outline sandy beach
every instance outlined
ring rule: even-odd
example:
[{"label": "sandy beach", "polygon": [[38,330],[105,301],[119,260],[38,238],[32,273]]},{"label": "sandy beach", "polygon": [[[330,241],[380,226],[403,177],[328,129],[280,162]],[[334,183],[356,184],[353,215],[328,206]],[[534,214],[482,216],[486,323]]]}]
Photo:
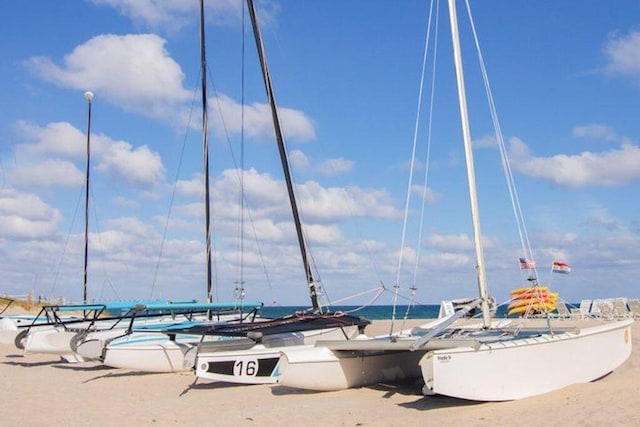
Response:
[{"label": "sandy beach", "polygon": [[[40,425],[44,424],[81,426],[88,425],[110,426],[114,425],[188,425],[192,426],[283,425],[388,426],[407,426],[431,424],[476,426],[491,425],[529,425],[540,424],[554,426],[640,425],[640,325],[633,325],[633,352],[631,358],[620,368],[599,381],[572,386],[556,392],[524,400],[494,403],[478,403],[437,396],[422,396],[420,381],[406,384],[385,384],[336,392],[306,392],[275,385],[246,386],[198,381],[192,373],[172,374],[149,374],[113,369],[94,363],[67,364],[47,355],[22,355],[21,350],[8,346],[0,346],[0,377],[3,384],[1,425]],[[375,321],[367,331],[372,334],[388,331],[389,321]],[[411,324],[425,323],[414,319]]]}]

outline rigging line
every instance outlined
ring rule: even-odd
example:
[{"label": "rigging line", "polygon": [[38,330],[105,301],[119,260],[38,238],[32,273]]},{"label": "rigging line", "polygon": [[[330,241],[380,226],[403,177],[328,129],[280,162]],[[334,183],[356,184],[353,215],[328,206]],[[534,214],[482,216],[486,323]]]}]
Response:
[{"label": "rigging line", "polygon": [[184,155],[187,142],[187,138],[189,133],[190,124],[192,120],[195,102],[196,102],[197,90],[194,90],[192,101],[182,145],[179,156],[178,165],[175,176],[174,183],[172,190],[169,204],[169,208],[163,230],[160,248],[154,272],[149,298],[153,298],[157,281],[161,261],[168,231],[169,223],[171,216],[177,190],[177,186],[183,163]]},{"label": "rigging line", "polygon": [[249,216],[249,220],[252,227],[257,249],[260,257],[263,269],[269,290],[272,301],[276,303],[275,293],[274,293],[271,281],[270,276],[266,267],[266,262],[264,256],[257,233],[257,230],[255,226],[255,222],[253,220],[250,208],[247,204],[247,215]]},{"label": "rigging line", "polygon": [[400,330],[406,329],[405,328],[407,319],[408,319],[409,313],[412,307],[414,307],[415,303],[415,299],[417,291],[417,289],[414,285],[410,288],[411,292],[409,302],[407,305],[400,328]]},{"label": "rigging line", "polygon": [[[511,200],[512,206],[520,237],[521,244],[524,255],[533,262],[534,260],[529,238],[517,192],[513,175],[498,118],[494,100],[489,81],[488,75],[482,55],[477,34],[472,16],[469,2],[466,0],[466,5],[472,31],[474,38],[488,101],[498,147],[501,155],[503,167]],[[537,277],[537,272],[534,267],[534,277]]]},{"label": "rigging line", "polygon": [[[424,221],[427,201],[428,179],[430,168],[430,157],[432,140],[433,117],[435,93],[435,83],[436,79],[438,42],[439,20],[439,2],[436,3],[434,38],[432,74],[430,93],[431,95],[429,109],[427,137],[427,150],[425,158],[425,170],[423,186],[422,203],[419,225],[416,259],[414,266],[412,290],[412,301],[415,296],[417,285],[416,287],[419,262],[421,257],[422,245],[421,243],[424,230]],[[429,27],[427,31],[428,37],[430,33],[430,26],[433,18],[430,10],[429,23]],[[404,321],[408,316],[410,306],[407,306]],[[426,45],[428,46],[429,42],[427,37]],[[431,6],[434,6],[432,1]]]},{"label": "rigging line", "polygon": [[109,277],[105,277],[102,282],[102,285],[100,289],[100,295],[98,301],[104,301],[105,285],[106,285],[114,292],[116,301],[117,300],[121,300],[113,285],[113,284]]},{"label": "rigging line", "polygon": [[50,299],[53,299],[53,294],[57,285],[61,269],[71,236],[71,232],[75,223],[82,198],[84,191],[84,184],[80,190],[78,196],[75,209],[73,214],[72,219],[63,248],[63,249],[54,277],[53,283],[51,287],[50,294]]},{"label": "rigging line", "polygon": [[5,169],[1,153],[0,154],[0,172],[1,176],[0,181],[0,188],[5,188],[5,179],[6,181],[5,173]]},{"label": "rigging line", "polygon": [[[208,303],[213,301],[212,285],[211,238],[210,212],[211,208],[210,204],[209,181],[209,152],[208,129],[208,109],[207,86],[207,72],[205,27],[204,10],[204,0],[200,0],[200,29],[199,33],[200,39],[200,65],[201,71],[200,75],[202,85],[201,89],[202,103],[203,168],[204,178],[204,206],[206,257],[206,266],[205,270],[206,276],[206,296]],[[211,313],[209,312],[208,318]]]},{"label": "rigging line", "polygon": [[404,214],[401,238],[400,250],[396,274],[396,281],[394,285],[394,292],[392,314],[390,325],[390,334],[394,333],[393,332],[396,315],[397,296],[399,288],[402,265],[403,260],[409,209],[411,198],[411,193],[416,157],[416,152],[422,101],[424,86],[424,78],[428,53],[428,44],[430,37],[431,20],[433,3],[432,1],[429,10],[427,30],[425,37],[425,44],[423,54],[422,70],[420,80],[416,116],[413,139],[409,178],[408,181]]},{"label": "rigging line", "polygon": [[[338,304],[351,299],[366,295],[370,293],[375,292],[379,294],[383,293],[386,289],[384,285],[382,283],[381,285],[374,288],[363,291],[356,294],[345,297],[338,300],[334,301],[334,304]],[[370,304],[362,306],[365,307]],[[377,299],[377,296],[374,298]]]},{"label": "rigging line", "polygon": [[292,214],[296,228],[297,238],[302,260],[306,275],[309,294],[313,308],[316,313],[322,314],[322,307],[319,305],[316,290],[316,283],[314,278],[307,251],[308,250],[304,235],[302,231],[302,224],[298,209],[289,161],[287,157],[287,151],[285,141],[283,135],[274,93],[267,64],[266,56],[260,32],[256,10],[253,0],[248,0],[248,7],[252,23],[254,36],[262,70],[263,78],[271,111],[275,134],[287,188]]},{"label": "rigging line", "polygon": [[375,291],[375,295],[366,303],[360,306],[350,310],[343,310],[342,312],[346,314],[350,314],[361,310],[371,305],[383,294],[386,289],[384,286],[379,286],[379,287],[368,290],[355,295],[350,296],[333,302],[337,304],[343,301],[350,300],[348,299],[359,297]]},{"label": "rigging line", "polygon": [[[91,203],[93,207],[93,211],[95,226],[100,247],[104,249],[105,247],[102,240],[100,225],[97,214],[97,210],[96,206],[95,197],[92,184],[90,184]],[[103,249],[101,256],[103,263],[103,269],[105,278],[108,279],[110,278],[106,269],[106,263],[105,252]],[[116,298],[120,298],[119,297],[116,291]]]},{"label": "rigging line", "polygon": [[[408,304],[412,304],[413,306],[418,305],[429,305],[428,303],[424,303],[416,300],[410,296],[407,296],[401,293],[398,293],[398,298],[404,301]],[[392,292],[395,292],[390,290],[385,287],[384,291],[394,293]]]},{"label": "rigging line", "polygon": [[242,9],[241,54],[241,116],[240,139],[240,161],[239,184],[240,189],[238,205],[239,207],[238,230],[238,254],[236,287],[234,291],[234,297],[243,301],[245,292],[244,287],[244,169],[245,165],[244,158],[245,138],[244,140],[245,130],[245,8],[243,3]]},{"label": "rigging line", "polygon": [[[231,158],[237,174],[239,169],[238,163],[234,153],[228,128],[224,116],[222,107],[220,103],[220,97],[215,84],[215,81],[209,73],[210,80],[209,78],[214,94],[214,98],[216,102],[218,113],[225,137],[230,150]],[[251,208],[245,196],[243,203],[247,208],[247,214],[249,218],[249,221],[252,227],[253,233],[259,253],[270,294],[275,301],[273,288],[270,277],[267,270],[264,255],[259,244],[258,235],[254,220],[251,213]],[[210,73],[209,68],[208,71]]]}]

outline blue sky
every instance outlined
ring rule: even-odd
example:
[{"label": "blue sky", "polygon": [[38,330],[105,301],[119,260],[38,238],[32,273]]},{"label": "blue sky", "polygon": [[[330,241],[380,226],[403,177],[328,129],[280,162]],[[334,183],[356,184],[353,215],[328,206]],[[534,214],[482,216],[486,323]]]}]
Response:
[{"label": "blue sky", "polygon": [[[83,194],[87,107],[83,92],[93,91],[89,299],[166,298],[205,298],[197,1],[92,0],[65,2],[2,2],[0,35],[2,100],[0,104],[0,293],[62,296],[77,301],[82,297]],[[640,3],[624,0],[615,2],[495,1],[472,2],[474,18],[540,278],[569,301],[599,297],[638,296],[636,280],[640,273],[640,229],[638,201],[640,173]],[[334,300],[396,282],[429,1],[257,1],[267,54],[313,258],[327,295]],[[297,248],[252,35],[247,28],[243,62],[241,1],[206,1],[215,282],[218,300],[231,300],[236,282],[245,281],[247,299],[287,305],[308,303],[304,274]],[[428,187],[422,236],[418,235],[421,200],[412,196],[399,288],[407,296],[417,258],[417,302],[428,303],[476,294],[470,218],[447,16],[441,7]],[[490,292],[503,302],[511,289],[522,285],[518,236],[501,170],[463,4],[458,5]],[[422,104],[414,186],[424,181],[428,101]],[[573,268],[571,275],[549,275],[552,260],[567,261]],[[239,176],[245,188],[244,232],[239,233]],[[391,303],[387,291],[376,303]],[[371,293],[347,303],[367,302]]]}]

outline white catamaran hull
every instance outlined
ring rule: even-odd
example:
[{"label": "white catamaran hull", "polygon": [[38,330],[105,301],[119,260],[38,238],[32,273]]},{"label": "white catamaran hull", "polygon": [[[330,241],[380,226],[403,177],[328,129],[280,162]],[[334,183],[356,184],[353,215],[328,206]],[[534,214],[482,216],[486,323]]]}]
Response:
[{"label": "white catamaran hull", "polygon": [[120,328],[106,331],[91,332],[87,334],[78,335],[76,338],[77,343],[71,343],[72,350],[85,360],[99,360],[102,358],[103,350],[110,340],[123,336],[126,332],[124,329]]},{"label": "white catamaran hull", "polygon": [[[108,336],[114,337],[123,334],[126,329],[126,324],[114,326],[115,321],[107,321],[99,325],[101,329],[88,332],[82,328],[90,327],[91,323],[83,324],[78,325],[71,329],[66,329],[62,327],[56,327],[43,329],[39,328],[30,330],[23,342],[25,355],[35,353],[60,355],[70,362],[75,362],[87,360],[93,358],[85,359],[82,354],[77,354],[74,342],[72,341],[79,339],[81,335]],[[162,319],[152,319],[148,324],[161,323]]]},{"label": "white catamaran hull", "polygon": [[25,340],[22,343],[25,354],[47,354],[58,355],[64,360],[71,363],[81,362],[85,360],[71,349],[71,341],[78,331],[71,331],[61,330],[57,328],[51,328],[43,330],[33,330],[28,333]]},{"label": "white catamaran hull", "polygon": [[[154,346],[159,342],[164,340],[169,341],[166,335],[157,332],[153,333],[143,332],[142,329],[161,329],[179,325],[184,322],[176,322],[173,317],[165,317],[154,319],[144,319],[136,321],[136,327],[141,329],[132,333],[128,333],[125,327],[114,329],[90,332],[78,337],[75,343],[72,342],[72,349],[86,360],[102,360],[106,347],[115,340],[119,342],[134,342],[138,345],[145,340],[150,341]],[[206,317],[197,317],[186,323],[199,322],[206,322]],[[236,316],[222,316],[222,321],[231,320],[236,320]],[[196,337],[191,337],[190,341],[194,341]]]},{"label": "white catamaran hull", "polygon": [[169,340],[166,335],[159,333],[135,333],[130,336],[112,341],[105,347],[102,360],[103,364],[111,367],[132,370],[155,373],[165,373],[187,371],[193,369],[198,344],[203,337],[192,335],[178,335],[176,340]]},{"label": "white catamaran hull", "polygon": [[399,381],[420,378],[420,369],[418,363],[424,354],[424,351],[401,351],[397,352],[379,351],[337,351],[322,347],[309,347],[305,349],[288,349],[283,351],[280,361],[280,372],[279,383],[284,386],[309,390],[324,391],[332,391],[365,386],[388,381]]},{"label": "white catamaran hull", "polygon": [[[198,354],[195,365],[197,377],[210,380],[230,382],[242,384],[263,384],[276,383],[279,373],[279,363],[281,347],[268,348],[260,344],[256,344],[249,348],[214,352],[208,352],[202,355]],[[242,347],[242,343],[238,343],[238,347]]]},{"label": "white catamaran hull", "polygon": [[[40,330],[53,329],[54,325],[45,324],[41,325],[37,324],[39,320],[31,316],[17,316],[13,317],[6,317],[0,318],[0,344],[15,345],[17,336],[28,327],[32,330]],[[69,320],[73,320],[76,318],[69,318]]]},{"label": "white catamaran hull", "polygon": [[546,333],[538,337],[516,339],[481,345],[477,350],[466,348],[439,350],[427,353],[420,362],[425,384],[423,391],[427,394],[438,394],[478,401],[499,401],[519,399],[554,391],[573,384],[590,382],[606,375],[621,365],[632,354],[631,332],[632,318],[600,325],[582,328],[577,333],[565,332],[553,335]]},{"label": "white catamaran hull", "polygon": [[224,340],[218,343],[206,344],[199,349],[195,363],[197,377],[217,381],[245,384],[263,384],[276,383],[280,374],[280,358],[282,350],[290,350],[295,353],[301,349],[310,348],[317,340],[345,340],[358,336],[358,326],[350,326],[349,327],[335,328],[273,335],[264,337],[262,343],[246,345],[246,341],[238,340],[238,349],[229,348],[233,342]]},{"label": "white catamaran hull", "polygon": [[9,318],[2,318],[0,321],[0,344],[13,345],[17,336],[20,332],[17,321],[13,319]]}]

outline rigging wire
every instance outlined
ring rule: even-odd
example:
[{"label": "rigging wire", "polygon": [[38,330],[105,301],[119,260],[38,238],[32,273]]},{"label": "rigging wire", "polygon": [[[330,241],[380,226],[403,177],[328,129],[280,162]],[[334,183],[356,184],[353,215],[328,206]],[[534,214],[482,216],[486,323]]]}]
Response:
[{"label": "rigging wire", "polygon": [[402,266],[403,261],[410,202],[413,179],[414,169],[416,161],[416,152],[422,103],[422,99],[424,90],[424,79],[428,54],[432,18],[433,2],[432,0],[429,11],[427,31],[425,37],[425,44],[423,54],[423,59],[421,76],[420,80],[417,104],[416,119],[415,123],[409,176],[407,188],[405,207],[402,230],[400,249],[396,274],[396,280],[394,284],[394,294],[392,308],[392,316],[390,324],[390,330],[389,335],[393,334],[395,318],[396,318],[396,308],[399,289]]},{"label": "rigging wire", "polygon": [[[514,180],[513,175],[498,118],[494,100],[492,93],[487,71],[485,65],[471,12],[469,1],[465,0],[466,6],[478,56],[491,116],[495,132],[496,141],[499,148],[512,206],[519,233],[522,251],[526,259],[535,263],[521,207]],[[537,272],[534,264],[532,280],[537,284]]]},{"label": "rigging wire", "polygon": [[245,296],[244,282],[244,186],[244,151],[245,141],[244,137],[245,125],[245,9],[243,5],[242,9],[241,42],[241,115],[240,138],[240,160],[239,183],[239,196],[238,205],[239,209],[238,228],[238,248],[237,255],[238,259],[236,265],[237,270],[235,287],[233,295],[236,300],[243,301]]},{"label": "rigging wire", "polygon": [[[417,280],[418,270],[422,247],[421,243],[423,234],[425,213],[426,209],[428,185],[428,180],[430,168],[430,161],[432,138],[433,118],[437,61],[438,42],[439,14],[439,2],[436,3],[434,38],[432,73],[430,93],[430,98],[427,135],[427,148],[425,158],[425,167],[424,180],[422,188],[422,202],[416,252],[413,275],[413,282],[411,288],[411,297],[413,303],[417,289]],[[432,12],[430,8],[429,21],[429,25],[427,31],[427,38],[426,45],[429,46],[429,40],[430,28],[432,20],[431,15]],[[408,305],[404,316],[402,329],[408,317],[409,311],[411,305]],[[426,61],[426,51],[423,60],[423,79],[424,77],[424,69]],[[419,125],[416,120],[416,127]],[[430,6],[433,7],[433,1]]]},{"label": "rigging wire", "polygon": [[[214,99],[216,103],[221,126],[228,146],[230,151],[231,159],[237,174],[239,169],[238,162],[235,155],[231,141],[229,130],[224,117],[223,110],[220,100],[220,95],[215,84],[214,80],[210,75],[210,80],[214,94]],[[273,301],[276,301],[272,284],[266,265],[264,254],[261,248],[255,223],[252,214],[251,206],[245,196],[243,202],[246,207],[246,213],[252,228],[254,238],[258,250],[269,291]]]},{"label": "rigging wire", "polygon": [[78,197],[70,225],[67,233],[67,237],[63,246],[63,250],[55,273],[53,283],[50,290],[50,299],[53,300],[53,294],[55,291],[65,255],[67,251],[69,242],[71,237],[71,232],[75,223],[84,191],[84,184],[79,192]]},{"label": "rigging wire", "polygon": [[171,216],[177,190],[178,180],[181,172],[187,140],[189,132],[189,125],[191,122],[193,115],[194,107],[196,100],[197,92],[195,89],[187,122],[186,131],[184,135],[183,141],[178,160],[178,165],[175,176],[174,183],[172,190],[169,205],[169,209],[166,218],[163,230],[159,253],[157,259],[153,277],[151,289],[149,295],[149,299],[153,298],[157,281],[161,261],[168,232],[169,223]]},{"label": "rigging wire", "polygon": [[[91,203],[93,207],[93,212],[94,216],[95,226],[97,232],[96,234],[98,238],[100,247],[105,248],[102,240],[102,235],[100,227],[100,223],[98,219],[94,193],[93,190],[93,185],[90,185]],[[106,269],[106,264],[105,253],[106,252],[102,251],[101,256],[102,257],[104,273],[105,277],[105,281],[112,283],[108,273]],[[115,289],[112,284],[110,286],[116,297],[116,299],[120,299],[120,297]],[[102,285],[100,300],[104,299],[102,295],[104,290],[104,280]]]},{"label": "rigging wire", "polygon": [[342,302],[368,294],[374,292],[376,292],[370,300],[364,304],[356,308],[349,310],[344,310],[340,312],[350,314],[361,310],[373,304],[386,290],[386,289],[382,283],[379,287],[367,290],[354,295],[349,296],[332,302],[334,304],[338,304]]}]

